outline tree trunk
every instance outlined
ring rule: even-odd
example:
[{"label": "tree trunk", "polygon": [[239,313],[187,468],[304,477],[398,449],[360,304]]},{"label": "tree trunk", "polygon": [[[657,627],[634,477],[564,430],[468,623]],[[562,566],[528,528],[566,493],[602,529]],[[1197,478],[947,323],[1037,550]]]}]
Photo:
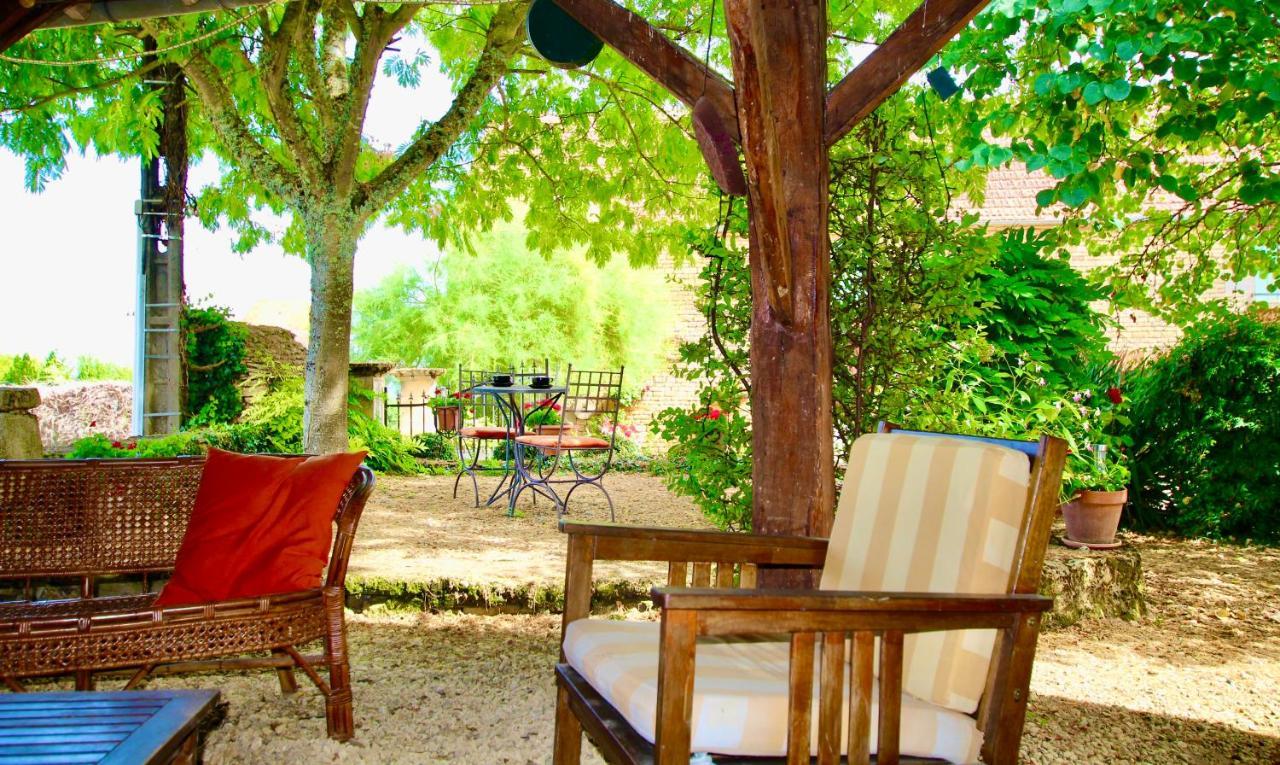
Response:
[{"label": "tree trunk", "polygon": [[351,215],[330,212],[307,215],[307,250],[311,268],[311,293],[309,337],[305,376],[304,450],[319,454],[347,451],[348,446],[348,377],[350,354],[354,259],[360,227]]}]

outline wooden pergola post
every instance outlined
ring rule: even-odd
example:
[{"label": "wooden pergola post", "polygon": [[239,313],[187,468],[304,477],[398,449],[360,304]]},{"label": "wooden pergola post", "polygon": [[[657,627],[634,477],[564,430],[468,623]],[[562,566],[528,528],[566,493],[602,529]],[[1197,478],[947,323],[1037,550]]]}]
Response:
[{"label": "wooden pergola post", "polygon": [[826,86],[827,0],[723,0],[733,57],[734,83],[729,83],[632,12],[609,0],[554,0],[563,10],[692,108],[700,98],[709,101],[742,151],[747,173],[753,304],[751,339],[754,529],[766,534],[827,536],[834,513],[834,433],[832,423],[832,355],[829,316],[830,277],[828,219],[829,147],[894,92],[972,18],[988,0],[925,0],[883,43],[828,93]]},{"label": "wooden pergola post", "polygon": [[828,536],[834,504],[831,345],[829,319],[828,153],[824,135],[826,84],[826,0],[798,0],[784,5],[756,0],[724,0],[737,93],[737,118],[747,173],[753,308],[750,340],[753,447],[753,528],[760,533],[793,536]]}]

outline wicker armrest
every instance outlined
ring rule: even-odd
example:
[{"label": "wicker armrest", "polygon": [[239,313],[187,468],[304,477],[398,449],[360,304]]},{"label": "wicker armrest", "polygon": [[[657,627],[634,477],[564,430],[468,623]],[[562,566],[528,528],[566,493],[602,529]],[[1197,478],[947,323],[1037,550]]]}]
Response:
[{"label": "wicker armrest", "polygon": [[1053,599],[1033,594],[993,595],[797,590],[764,590],[655,587],[652,592],[655,605],[667,611],[693,612],[696,616],[698,635],[750,633],[763,631],[779,633],[837,630],[894,630],[910,632],[980,628],[1008,628],[1025,615],[1041,613],[1052,608]]},{"label": "wicker armrest", "polygon": [[603,523],[590,524],[561,519],[560,530],[572,538],[590,538],[593,549],[592,558],[596,560],[660,561],[717,561],[799,567],[821,567],[826,557],[827,539],[814,537],[785,537],[754,534],[651,527],[642,527]]}]

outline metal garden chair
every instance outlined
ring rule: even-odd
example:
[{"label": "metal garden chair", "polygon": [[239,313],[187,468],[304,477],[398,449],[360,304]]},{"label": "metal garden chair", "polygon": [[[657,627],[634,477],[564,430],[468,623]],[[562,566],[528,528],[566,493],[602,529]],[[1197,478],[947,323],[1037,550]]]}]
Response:
[{"label": "metal garden chair", "polygon": [[[615,519],[615,509],[611,497],[602,482],[612,463],[616,444],[624,368],[613,371],[576,370],[570,365],[567,372],[567,393],[564,399],[562,415],[566,425],[570,417],[586,422],[598,417],[602,418],[601,429],[609,438],[590,435],[579,435],[566,427],[560,427],[555,434],[526,434],[516,437],[517,460],[521,470],[527,471],[526,482],[520,489],[529,488],[546,494],[556,503],[559,514],[563,515],[574,492],[582,486],[593,486],[603,492],[609,507],[611,521]],[[603,454],[604,458],[598,470],[586,469],[577,456],[584,454]],[[573,477],[556,478],[556,474],[563,461]],[[554,485],[569,485],[562,500],[555,491]],[[541,457],[535,461],[527,459],[528,450],[532,450]]]}]

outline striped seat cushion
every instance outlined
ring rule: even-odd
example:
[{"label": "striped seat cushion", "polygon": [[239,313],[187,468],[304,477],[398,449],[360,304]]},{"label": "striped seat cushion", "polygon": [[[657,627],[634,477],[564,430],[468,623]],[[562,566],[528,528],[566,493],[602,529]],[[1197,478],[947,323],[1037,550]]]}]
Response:
[{"label": "striped seat cushion", "polygon": [[[822,589],[907,592],[1007,594],[1019,531],[1024,516],[1030,475],[1028,457],[1002,446],[952,438],[889,433],[862,436],[853,444],[821,581]],[[904,641],[904,691],[918,698],[959,712],[974,713],[983,692],[995,638],[995,630],[969,630],[907,635]]]},{"label": "striped seat cushion", "polygon": [[[691,751],[733,755],[786,756],[789,645],[781,641],[731,641],[703,638],[696,649]],[[647,622],[579,619],[566,627],[564,645],[566,659],[648,742],[655,740],[659,629],[658,622]],[[982,738],[973,718],[903,694],[900,744],[902,753],[962,763],[976,762]],[[815,755],[817,743],[817,696],[815,684],[811,746]],[[875,753],[878,708],[873,700],[870,747]],[[845,718],[842,741],[848,743],[847,714]],[[848,676],[845,672],[845,692],[848,697]]]}]

